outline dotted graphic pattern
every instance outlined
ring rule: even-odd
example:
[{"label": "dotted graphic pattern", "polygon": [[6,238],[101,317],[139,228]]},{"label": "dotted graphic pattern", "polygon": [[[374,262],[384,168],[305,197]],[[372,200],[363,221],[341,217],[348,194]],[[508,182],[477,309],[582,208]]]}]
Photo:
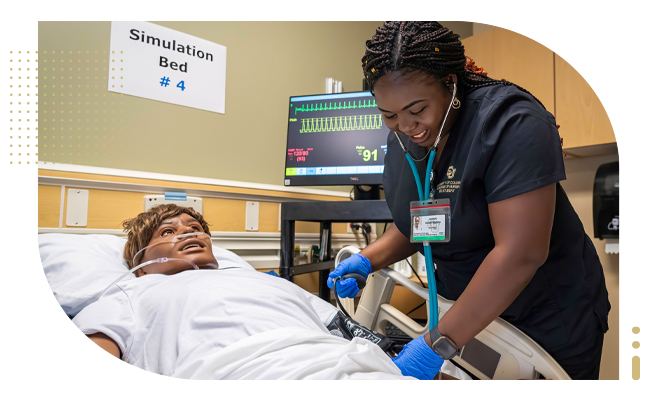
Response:
[{"label": "dotted graphic pattern", "polygon": [[9,108],[9,147],[8,151],[10,164],[21,165],[38,164],[38,99],[38,51],[24,51],[9,51],[8,85],[9,89]]},{"label": "dotted graphic pattern", "polygon": [[124,120],[122,94],[110,92],[110,88],[123,87],[123,53],[103,50],[40,50],[40,74],[39,135],[39,161],[43,163],[60,163],[114,167],[122,164],[124,140],[123,126]]},{"label": "dotted graphic pattern", "polygon": [[[632,359],[632,377],[635,381],[640,379],[640,357],[635,355]],[[639,349],[640,347],[640,342],[638,341],[634,341],[631,346],[635,349]],[[638,327],[633,327],[632,330],[633,334],[638,335],[640,332],[640,328]]]}]

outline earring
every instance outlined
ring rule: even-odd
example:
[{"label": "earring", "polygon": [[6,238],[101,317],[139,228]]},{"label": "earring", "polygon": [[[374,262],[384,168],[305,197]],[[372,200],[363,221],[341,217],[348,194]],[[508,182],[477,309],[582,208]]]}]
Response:
[{"label": "earring", "polygon": [[452,103],[452,108],[457,110],[458,109],[460,108],[461,104],[460,100],[458,98],[454,98],[453,102]]}]

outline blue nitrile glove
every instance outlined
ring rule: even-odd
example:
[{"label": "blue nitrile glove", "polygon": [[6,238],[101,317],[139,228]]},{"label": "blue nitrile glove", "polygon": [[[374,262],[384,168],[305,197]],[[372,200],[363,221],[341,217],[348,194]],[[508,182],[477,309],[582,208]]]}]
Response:
[{"label": "blue nitrile glove", "polygon": [[422,335],[404,346],[403,350],[399,353],[397,357],[391,359],[398,367],[404,376],[410,376],[422,380],[431,380],[439,372],[444,361],[441,357],[430,348],[425,341]]},{"label": "blue nitrile glove", "polygon": [[[333,283],[335,278],[351,273],[357,273],[367,278],[371,271],[371,263],[366,257],[358,253],[357,253],[339,263],[333,271],[329,275],[327,282],[327,286],[331,289],[333,289]],[[350,298],[356,296],[359,290],[356,280],[348,278],[337,282],[337,293],[339,297],[346,297]]]},{"label": "blue nitrile glove", "polygon": [[269,271],[264,273],[271,275],[272,276],[279,277],[279,275],[273,270],[271,270]]}]

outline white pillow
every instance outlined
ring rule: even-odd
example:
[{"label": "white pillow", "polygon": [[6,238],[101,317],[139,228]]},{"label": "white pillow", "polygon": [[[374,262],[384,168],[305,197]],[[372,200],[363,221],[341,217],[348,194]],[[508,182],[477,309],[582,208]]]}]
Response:
[{"label": "white pillow", "polygon": [[[94,297],[100,293],[115,280],[129,270],[122,255],[126,239],[111,235],[61,234],[39,234],[39,248],[42,264],[49,284],[57,300],[63,309],[69,316],[73,317],[92,301]],[[213,246],[213,253],[218,262],[220,267],[237,267],[255,270],[251,265],[232,252]],[[134,275],[125,277],[125,279],[136,279]]]}]

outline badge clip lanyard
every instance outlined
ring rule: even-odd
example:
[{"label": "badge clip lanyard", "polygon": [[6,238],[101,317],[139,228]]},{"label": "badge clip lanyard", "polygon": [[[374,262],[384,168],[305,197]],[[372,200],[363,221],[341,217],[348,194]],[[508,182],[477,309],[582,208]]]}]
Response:
[{"label": "badge clip lanyard", "polygon": [[[456,85],[455,82],[451,101],[442,124],[437,138],[433,146],[429,150],[423,159],[416,160],[421,161],[429,156],[425,177],[425,186],[423,190],[414,160],[409,151],[407,150],[397,132],[394,132],[403,150],[414,175],[420,201],[424,201],[429,198],[433,198],[433,193],[431,190],[431,176],[433,164],[437,150],[437,146],[441,138],[441,135],[454,100],[456,95]],[[429,330],[437,326],[439,317],[437,294],[437,287],[434,272],[432,254],[429,242],[424,242],[424,252],[427,276],[429,299]]]}]

